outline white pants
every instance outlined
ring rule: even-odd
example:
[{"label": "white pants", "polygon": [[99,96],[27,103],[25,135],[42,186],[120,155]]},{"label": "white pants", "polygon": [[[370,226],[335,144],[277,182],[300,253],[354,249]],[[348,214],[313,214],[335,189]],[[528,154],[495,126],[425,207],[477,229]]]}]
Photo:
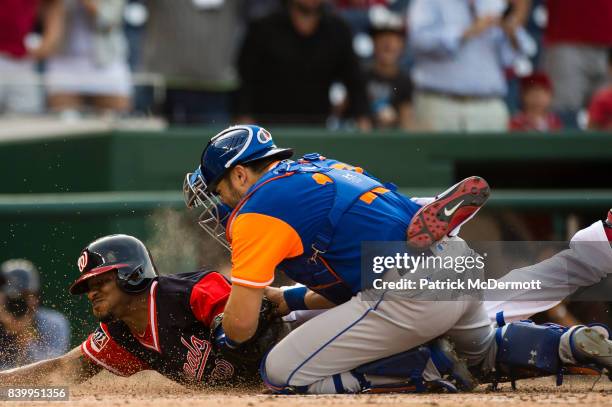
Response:
[{"label": "white pants", "polygon": [[49,59],[45,77],[47,89],[50,94],[73,94],[95,96],[130,96],[132,91],[131,76],[127,63],[123,61],[116,61],[104,67],[97,67],[88,57],[77,57],[60,56]]},{"label": "white pants", "polygon": [[35,65],[33,61],[28,59],[14,59],[0,54],[0,114],[4,113],[25,114],[36,114],[42,112],[43,102],[41,87],[35,69]]},{"label": "white pants", "polygon": [[418,121],[434,131],[455,131],[468,132],[491,131],[506,131],[508,126],[509,114],[506,106],[503,100],[495,98],[471,101],[459,101],[439,95],[435,95],[422,92],[415,92],[415,112]]}]

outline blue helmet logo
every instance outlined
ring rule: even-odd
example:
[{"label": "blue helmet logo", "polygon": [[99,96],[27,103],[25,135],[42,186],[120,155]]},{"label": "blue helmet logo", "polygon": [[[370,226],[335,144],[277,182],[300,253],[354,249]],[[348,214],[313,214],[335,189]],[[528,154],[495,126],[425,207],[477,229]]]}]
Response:
[{"label": "blue helmet logo", "polygon": [[236,165],[248,163],[263,158],[275,156],[281,159],[289,158],[294,152],[290,149],[277,148],[268,130],[254,125],[239,125],[228,128],[212,138],[202,154],[200,169],[208,190],[213,189],[230,168]]}]

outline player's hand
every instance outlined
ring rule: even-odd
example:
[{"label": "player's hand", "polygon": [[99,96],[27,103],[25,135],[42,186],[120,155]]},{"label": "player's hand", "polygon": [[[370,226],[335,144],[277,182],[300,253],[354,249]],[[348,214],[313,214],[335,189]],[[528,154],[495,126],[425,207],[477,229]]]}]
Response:
[{"label": "player's hand", "polygon": [[264,290],[264,296],[272,302],[277,305],[276,314],[279,316],[284,316],[290,313],[288,306],[284,298],[283,292],[280,288],[274,287],[266,287]]}]

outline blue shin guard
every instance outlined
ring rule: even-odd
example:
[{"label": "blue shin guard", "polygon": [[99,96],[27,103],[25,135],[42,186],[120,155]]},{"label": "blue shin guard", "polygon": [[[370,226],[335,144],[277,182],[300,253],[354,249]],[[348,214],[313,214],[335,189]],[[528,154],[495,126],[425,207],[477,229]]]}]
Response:
[{"label": "blue shin guard", "polygon": [[512,323],[497,328],[496,335],[497,348],[495,377],[493,380],[494,388],[498,382],[510,380],[514,389],[516,379],[548,375],[557,375],[557,383],[561,385],[562,375],[562,365],[559,355],[559,346],[561,337],[568,329],[561,326],[552,324],[538,325],[530,321],[521,321]]},{"label": "blue shin guard", "polygon": [[[469,371],[465,362],[457,357],[450,341],[444,338],[439,338],[423,346],[360,366],[352,372],[357,378],[362,377],[362,388],[368,392],[392,392],[394,387],[400,391],[407,392],[442,391],[453,392],[460,390],[472,390],[476,385],[476,381]],[[399,379],[397,384],[386,385],[382,386],[369,383],[365,380],[366,375],[390,377]],[[438,378],[425,381],[424,374],[430,359],[440,375]]]},{"label": "blue shin guard", "polygon": [[[353,375],[358,379],[364,392],[391,392],[395,391],[410,392],[422,392],[426,390],[423,380],[423,374],[431,354],[429,348],[421,346],[411,350],[362,365],[352,371]],[[367,381],[366,375],[392,377],[400,379],[397,384],[375,385]]]},{"label": "blue shin guard", "polygon": [[557,375],[557,386],[562,384],[564,374],[598,374],[605,370],[608,371],[609,378],[612,370],[612,341],[610,341],[610,330],[606,325],[596,323],[585,326],[576,326],[569,328],[553,324],[538,325],[530,321],[514,322],[504,326],[503,317],[498,319],[498,327],[496,333],[497,352],[496,359],[496,369],[494,377],[490,378],[495,388],[498,382],[510,380],[515,389],[515,380],[525,378],[552,375]]}]

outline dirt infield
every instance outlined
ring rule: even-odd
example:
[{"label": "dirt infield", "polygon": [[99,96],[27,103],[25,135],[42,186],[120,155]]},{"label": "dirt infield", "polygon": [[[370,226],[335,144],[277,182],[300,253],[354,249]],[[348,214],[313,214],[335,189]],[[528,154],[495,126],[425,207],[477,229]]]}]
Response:
[{"label": "dirt infield", "polygon": [[[464,406],[487,407],[500,405],[524,406],[549,405],[612,406],[612,383],[605,378],[590,377],[586,378],[568,377],[562,387],[555,387],[552,378],[522,381],[517,391],[512,391],[509,385],[504,385],[499,392],[489,392],[486,386],[479,387],[476,392],[469,394],[344,395],[330,396],[276,396],[261,394],[260,389],[193,390],[186,389],[162,377],[156,373],[143,372],[126,379],[103,373],[84,384],[70,387],[70,401],[53,403],[52,405],[75,407],[137,406],[170,407],[206,406],[229,407],[247,406],[252,407],[306,406],[319,407],[336,405],[347,406],[366,406],[395,405],[440,407],[451,406]],[[39,406],[43,403],[29,402],[6,402],[1,404],[12,407],[27,406]]]}]

